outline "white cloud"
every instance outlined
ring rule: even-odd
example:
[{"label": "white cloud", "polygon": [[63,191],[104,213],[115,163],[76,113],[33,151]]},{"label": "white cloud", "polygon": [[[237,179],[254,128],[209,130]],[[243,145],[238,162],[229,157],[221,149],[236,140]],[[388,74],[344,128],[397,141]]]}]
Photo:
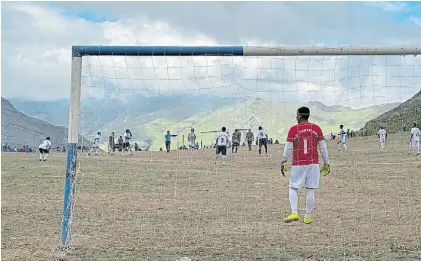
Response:
[{"label": "white cloud", "polygon": [[381,8],[383,11],[390,12],[399,12],[403,11],[407,8],[407,4],[404,2],[389,2],[380,1],[376,2],[369,2],[366,4],[371,5]]},{"label": "white cloud", "polygon": [[411,14],[410,19],[410,20],[414,22],[416,24],[421,27],[421,17],[412,16]]},{"label": "white cloud", "polygon": [[[165,92],[187,92],[193,94],[208,94],[226,96],[254,97],[259,96],[276,100],[284,99],[294,101],[318,100],[328,104],[340,104],[358,107],[395,101],[402,101],[420,89],[421,65],[420,58],[408,57],[381,58],[365,57],[178,57],[85,57],[83,70],[84,96],[95,97],[100,99],[114,97],[122,99],[139,91],[145,91],[150,93]],[[96,45],[206,45],[211,46],[221,44],[216,38],[197,31],[185,30],[166,21],[154,20],[143,15],[124,18],[117,22],[94,23],[84,20],[62,16],[58,10],[35,4],[7,3],[2,8],[3,23],[2,52],[2,87],[3,95],[10,98],[24,98],[38,100],[49,100],[69,97],[71,45],[85,44]],[[252,39],[243,38],[245,45],[278,45],[277,41],[260,39],[258,35]],[[282,28],[295,28],[290,24],[284,24]],[[321,44],[319,40],[311,40],[308,42]],[[314,29],[308,26],[309,31]]]}]

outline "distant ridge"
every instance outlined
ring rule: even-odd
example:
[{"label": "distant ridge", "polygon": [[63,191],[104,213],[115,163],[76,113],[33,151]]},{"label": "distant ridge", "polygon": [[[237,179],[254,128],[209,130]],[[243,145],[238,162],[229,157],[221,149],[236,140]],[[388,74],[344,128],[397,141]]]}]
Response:
[{"label": "distant ridge", "polygon": [[[30,117],[19,111],[6,99],[2,97],[1,100],[1,143],[7,143],[11,146],[22,145],[29,145],[29,147],[36,148],[42,140],[49,136],[52,142],[53,148],[58,146],[62,147],[67,145],[67,140],[68,130],[66,127],[56,126],[42,120]],[[84,139],[84,144],[89,144],[88,140]],[[80,136],[78,141],[82,142],[82,137]]]},{"label": "distant ridge", "polygon": [[[92,140],[97,131],[101,131],[103,136],[102,143],[107,142],[108,135],[113,132],[118,136],[123,135],[124,129],[130,129],[133,135],[133,143],[137,142],[141,146],[151,146],[153,150],[164,146],[164,135],[168,129],[173,133],[179,135],[173,140],[174,148],[186,143],[186,136],[190,128],[194,127],[197,133],[204,131],[217,131],[224,125],[231,133],[235,128],[246,129],[251,128],[254,133],[259,126],[263,126],[272,140],[283,141],[290,126],[295,123],[296,109],[304,105],[310,107],[312,112],[311,120],[320,125],[325,133],[337,132],[340,124],[344,124],[346,129],[358,130],[368,121],[399,105],[398,103],[374,106],[358,109],[338,105],[328,106],[316,101],[304,103],[274,101],[256,97],[250,97],[246,99],[233,97],[229,98],[213,97],[205,95],[198,96],[180,95],[159,95],[150,97],[131,97],[130,101],[120,102],[105,100],[88,100],[83,103],[80,131],[86,137]],[[56,125],[67,125],[68,109],[68,101],[47,101],[41,102],[12,100],[12,104],[31,117],[40,118],[47,120]],[[197,137],[207,146],[211,145],[215,134],[204,134]]]},{"label": "distant ridge", "polygon": [[369,121],[365,125],[363,129],[365,128],[368,135],[372,135],[376,134],[380,126],[382,126],[390,133],[395,133],[403,130],[403,126],[406,125],[407,129],[412,127],[412,124],[415,122],[421,125],[421,90],[411,98],[392,109]]}]

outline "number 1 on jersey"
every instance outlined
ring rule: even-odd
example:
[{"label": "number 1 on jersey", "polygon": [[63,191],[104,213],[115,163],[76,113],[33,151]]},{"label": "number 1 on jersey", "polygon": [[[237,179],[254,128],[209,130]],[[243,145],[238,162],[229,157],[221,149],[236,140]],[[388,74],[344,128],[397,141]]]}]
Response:
[{"label": "number 1 on jersey", "polygon": [[308,154],[308,143],[309,141],[308,140],[310,139],[306,138],[303,138],[303,148],[304,154]]}]

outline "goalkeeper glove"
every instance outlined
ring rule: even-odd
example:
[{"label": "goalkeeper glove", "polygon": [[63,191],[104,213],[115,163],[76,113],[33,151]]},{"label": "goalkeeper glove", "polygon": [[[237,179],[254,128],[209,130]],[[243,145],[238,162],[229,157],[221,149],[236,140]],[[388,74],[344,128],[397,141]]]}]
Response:
[{"label": "goalkeeper glove", "polygon": [[280,166],[281,173],[285,178],[285,173],[287,170],[286,163],[288,162],[285,160],[284,159],[281,163],[281,168]]},{"label": "goalkeeper glove", "polygon": [[324,176],[328,175],[330,172],[330,165],[328,164],[324,164],[321,169],[321,175]]}]

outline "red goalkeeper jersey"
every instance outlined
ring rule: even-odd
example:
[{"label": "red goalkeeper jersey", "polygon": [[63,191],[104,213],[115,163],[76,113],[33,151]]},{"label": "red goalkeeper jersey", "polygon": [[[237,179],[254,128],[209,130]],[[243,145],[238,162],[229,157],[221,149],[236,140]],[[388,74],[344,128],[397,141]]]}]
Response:
[{"label": "red goalkeeper jersey", "polygon": [[303,122],[305,123],[300,123],[291,127],[288,132],[287,141],[293,143],[292,161],[292,165],[304,165],[317,164],[319,163],[318,156],[318,142],[324,139],[323,133],[321,129],[318,125],[307,122]]}]

